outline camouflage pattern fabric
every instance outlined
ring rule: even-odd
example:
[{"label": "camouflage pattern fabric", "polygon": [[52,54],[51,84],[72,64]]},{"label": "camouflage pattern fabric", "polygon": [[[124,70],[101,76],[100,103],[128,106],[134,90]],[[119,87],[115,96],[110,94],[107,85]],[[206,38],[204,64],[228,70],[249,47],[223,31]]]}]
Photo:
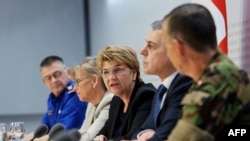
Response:
[{"label": "camouflage pattern fabric", "polygon": [[[219,52],[212,58],[212,59],[197,82],[193,84],[188,93],[183,99],[182,102],[183,106],[181,118],[175,128],[172,132],[169,138],[170,141],[174,141],[183,140],[188,141],[187,137],[191,138],[196,141],[200,141],[196,138],[201,138],[201,140],[205,140],[198,136],[206,135],[204,138],[211,140],[217,140],[221,134],[224,129],[225,125],[250,125],[250,88],[249,77],[246,72],[240,69],[231,62],[226,56]],[[192,133],[194,136],[192,137]],[[184,138],[180,137],[183,136]]]}]

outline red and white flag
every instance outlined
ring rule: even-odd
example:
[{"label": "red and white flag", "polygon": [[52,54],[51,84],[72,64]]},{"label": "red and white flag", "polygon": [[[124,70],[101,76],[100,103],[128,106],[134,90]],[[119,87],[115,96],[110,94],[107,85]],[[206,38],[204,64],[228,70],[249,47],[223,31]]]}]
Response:
[{"label": "red and white flag", "polygon": [[192,3],[197,3],[202,5],[208,8],[208,9],[211,13],[214,19],[216,26],[216,30],[218,45],[221,51],[226,54],[228,53],[228,47],[227,28],[227,22],[226,5],[226,0],[191,0]]}]

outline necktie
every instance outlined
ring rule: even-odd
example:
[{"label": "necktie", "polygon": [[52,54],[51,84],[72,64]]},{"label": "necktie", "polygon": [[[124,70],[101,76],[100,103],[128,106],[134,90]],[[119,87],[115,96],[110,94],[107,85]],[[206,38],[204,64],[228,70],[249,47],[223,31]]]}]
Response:
[{"label": "necktie", "polygon": [[154,108],[154,119],[155,127],[157,127],[157,119],[160,112],[161,106],[160,108],[163,96],[167,89],[162,83],[157,90],[156,94],[156,98]]}]

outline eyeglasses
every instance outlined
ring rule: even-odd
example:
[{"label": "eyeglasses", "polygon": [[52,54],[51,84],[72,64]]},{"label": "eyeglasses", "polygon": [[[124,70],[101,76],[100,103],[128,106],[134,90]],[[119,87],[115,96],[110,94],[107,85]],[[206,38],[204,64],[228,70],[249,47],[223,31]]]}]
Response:
[{"label": "eyeglasses", "polygon": [[52,79],[52,78],[57,79],[61,77],[63,72],[61,71],[57,71],[55,72],[51,75],[47,76],[44,77],[43,80],[45,83],[50,83]]},{"label": "eyeglasses", "polygon": [[111,71],[104,69],[106,70],[102,70],[102,74],[103,78],[107,78],[112,74],[117,75],[115,76],[120,76],[125,70],[126,67],[122,66],[118,66],[116,67]]},{"label": "eyeglasses", "polygon": [[85,78],[75,79],[76,84],[78,84],[82,81],[88,78],[89,77],[83,77]]}]

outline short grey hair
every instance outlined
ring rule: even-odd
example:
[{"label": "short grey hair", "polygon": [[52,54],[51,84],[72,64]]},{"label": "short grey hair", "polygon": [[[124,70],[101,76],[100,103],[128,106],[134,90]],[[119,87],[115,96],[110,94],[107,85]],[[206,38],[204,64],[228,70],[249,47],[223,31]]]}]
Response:
[{"label": "short grey hair", "polygon": [[158,20],[154,21],[151,25],[152,29],[157,30],[163,29],[162,28],[162,20]]}]

